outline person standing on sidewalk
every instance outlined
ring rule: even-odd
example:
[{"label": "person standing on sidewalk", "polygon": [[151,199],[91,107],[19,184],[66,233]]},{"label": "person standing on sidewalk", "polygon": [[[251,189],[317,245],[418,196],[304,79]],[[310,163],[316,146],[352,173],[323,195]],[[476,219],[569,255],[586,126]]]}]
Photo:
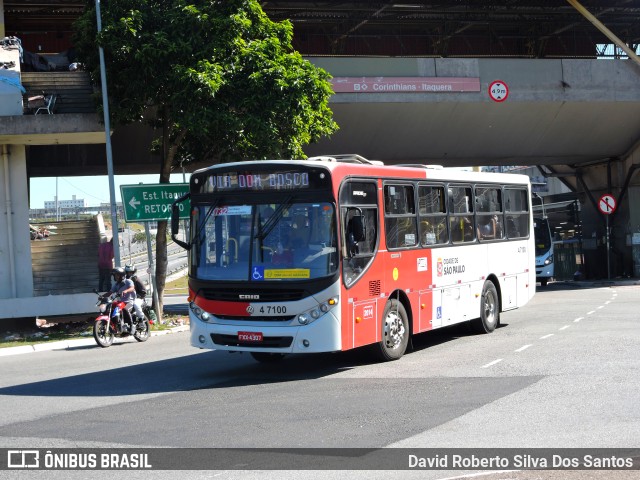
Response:
[{"label": "person standing on sidewalk", "polygon": [[98,292],[104,292],[109,290],[111,286],[110,278],[113,267],[114,252],[113,245],[113,238],[108,239],[104,237],[98,248],[98,257],[99,283]]}]

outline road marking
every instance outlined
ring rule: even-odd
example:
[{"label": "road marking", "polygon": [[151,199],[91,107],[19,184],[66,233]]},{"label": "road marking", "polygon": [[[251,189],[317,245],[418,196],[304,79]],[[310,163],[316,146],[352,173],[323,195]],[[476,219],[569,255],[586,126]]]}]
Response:
[{"label": "road marking", "polygon": [[481,367],[482,368],[487,368],[496,364],[502,361],[504,359],[497,359]]},{"label": "road marking", "polygon": [[579,317],[573,321],[576,323],[579,322],[581,320],[585,318],[583,317]]},{"label": "road marking", "polygon": [[605,307],[603,306],[598,306],[597,309],[601,309]]},{"label": "road marking", "polygon": [[605,302],[605,305],[609,304],[611,301],[609,300]]},{"label": "road marking", "polygon": [[587,315],[591,315],[591,314],[595,313],[595,310],[587,312]]},{"label": "road marking", "polygon": [[551,334],[550,334],[540,337],[540,339],[546,339],[554,335],[552,332]]},{"label": "road marking", "polygon": [[515,352],[521,352],[532,346],[531,344],[526,344],[528,345],[525,345],[521,347],[520,348],[515,350]]},{"label": "road marking", "polygon": [[570,327],[570,325],[568,325],[561,327],[559,330],[561,331],[566,329]]}]

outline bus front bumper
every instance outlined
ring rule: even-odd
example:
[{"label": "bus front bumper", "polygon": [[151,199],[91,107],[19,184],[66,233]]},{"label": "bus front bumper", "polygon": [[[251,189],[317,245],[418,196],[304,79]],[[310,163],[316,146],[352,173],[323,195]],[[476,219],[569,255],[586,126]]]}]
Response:
[{"label": "bus front bumper", "polygon": [[[240,322],[232,324],[224,323],[204,322],[190,313],[190,337],[191,345],[198,348],[233,351],[280,353],[310,353],[331,352],[341,350],[340,322],[330,311],[308,325],[294,325],[276,326],[259,322]],[[261,338],[261,341],[245,340],[247,336],[254,338]]]},{"label": "bus front bumper", "polygon": [[548,278],[553,277],[553,264],[549,264],[551,265],[543,266],[536,266],[536,277],[539,278]]}]

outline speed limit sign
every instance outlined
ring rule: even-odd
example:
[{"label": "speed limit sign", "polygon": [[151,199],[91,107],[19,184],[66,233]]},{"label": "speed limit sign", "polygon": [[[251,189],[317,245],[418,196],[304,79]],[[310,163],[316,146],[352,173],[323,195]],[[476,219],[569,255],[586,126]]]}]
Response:
[{"label": "speed limit sign", "polygon": [[508,96],[509,92],[508,87],[506,83],[500,80],[496,80],[489,85],[488,92],[491,99],[497,102],[502,102],[506,100]]}]

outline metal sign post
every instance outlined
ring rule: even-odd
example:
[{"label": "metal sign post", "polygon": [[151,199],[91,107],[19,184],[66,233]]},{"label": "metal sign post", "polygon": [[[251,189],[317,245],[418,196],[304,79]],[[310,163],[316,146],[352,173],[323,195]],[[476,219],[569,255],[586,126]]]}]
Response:
[{"label": "metal sign post", "polygon": [[610,264],[610,237],[609,216],[615,211],[617,206],[617,202],[614,196],[610,194],[605,194],[600,197],[598,204],[598,208],[605,217],[605,227],[606,229],[605,234],[607,257],[607,279],[611,279]]},{"label": "metal sign post", "polygon": [[148,261],[149,267],[148,272],[151,276],[152,292],[154,305],[157,307],[159,305],[158,300],[157,290],[156,277],[152,252],[152,248],[150,232],[148,221],[144,223],[147,243]]},{"label": "metal sign post", "polygon": [[606,221],[606,240],[607,262],[607,279],[609,280],[611,279],[610,266],[610,241],[609,220],[609,215],[605,215]]}]

